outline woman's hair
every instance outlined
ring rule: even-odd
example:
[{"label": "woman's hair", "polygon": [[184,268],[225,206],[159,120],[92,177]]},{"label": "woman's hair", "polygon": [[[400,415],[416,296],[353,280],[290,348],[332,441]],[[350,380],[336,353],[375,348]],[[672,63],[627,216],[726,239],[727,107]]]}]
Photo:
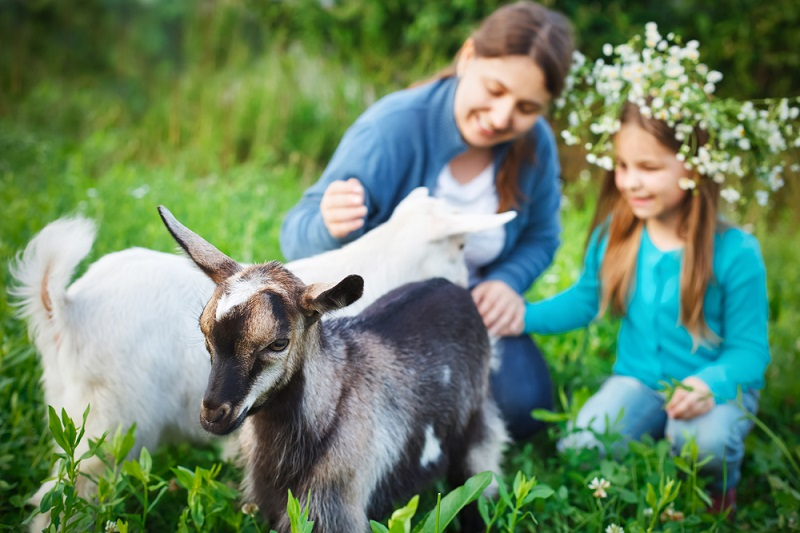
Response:
[{"label": "woman's hair", "polygon": [[[570,68],[574,46],[571,25],[563,15],[530,1],[524,0],[498,8],[486,18],[471,36],[477,56],[491,58],[510,56],[528,56],[540,67],[545,77],[545,85],[552,99],[556,99],[563,91],[566,77]],[[523,161],[533,163],[533,142],[526,134],[513,142],[505,159],[497,174],[497,189],[499,201],[498,213],[516,206],[522,197],[518,181],[519,168]],[[457,55],[456,61],[427,81],[456,76]]]},{"label": "woman's hair", "polygon": [[[678,233],[685,241],[680,281],[680,322],[691,334],[696,344],[720,342],[718,336],[708,328],[702,309],[706,290],[713,276],[713,256],[714,234],[717,228],[719,185],[707,177],[695,176],[696,188],[687,194],[679,207],[681,211]],[[602,288],[599,316],[610,308],[612,313],[620,315],[625,313],[628,293],[633,286],[643,221],[635,217],[629,205],[616,188],[614,171],[609,171],[605,175],[591,228],[590,236],[598,226],[608,224],[602,231],[608,234],[608,245],[602,264],[600,273]],[[681,145],[675,138],[675,131],[662,121],[643,117],[636,105],[628,103],[624,106],[621,118],[622,124],[633,123],[652,135],[665,147],[677,153]],[[696,127],[697,145],[702,147],[707,137],[706,132]]]}]

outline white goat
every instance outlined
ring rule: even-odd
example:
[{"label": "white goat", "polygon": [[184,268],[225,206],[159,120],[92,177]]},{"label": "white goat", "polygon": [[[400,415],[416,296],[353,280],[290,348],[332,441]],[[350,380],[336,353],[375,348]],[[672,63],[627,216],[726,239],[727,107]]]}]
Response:
[{"label": "white goat", "polygon": [[[502,448],[508,439],[488,385],[491,351],[488,334],[467,290],[440,278],[404,285],[379,298],[358,316],[321,321],[323,315],[350,305],[362,296],[363,278],[352,274],[339,282],[307,285],[277,262],[248,266],[241,266],[178,222],[164,207],[159,210],[172,236],[217,286],[199,320],[211,361],[211,371],[199,416],[204,429],[221,436],[244,426],[240,439],[244,458],[246,498],[257,503],[275,530],[288,533],[291,527],[285,509],[288,489],[305,501],[310,491],[310,516],[318,533],[368,532],[368,517],[378,518],[437,478],[446,474],[452,483],[461,484],[469,477],[485,470],[499,471]],[[484,529],[474,507],[466,530]]]},{"label": "white goat", "polygon": [[[29,332],[41,356],[45,402],[59,411],[63,408],[77,421],[89,403],[92,407],[86,426],[87,437],[97,438],[105,432],[136,424],[136,445],[130,455],[137,456],[141,447],[153,449],[161,442],[202,441],[208,438],[198,423],[201,399],[208,379],[210,366],[197,321],[204,304],[214,291],[214,284],[183,256],[136,248],[110,253],[92,264],[85,274],[66,289],[76,265],[88,254],[95,236],[95,224],[83,218],[65,218],[49,224],[30,243],[11,269],[17,285],[8,291],[19,300],[20,315],[28,319]],[[426,189],[416,189],[398,206],[389,221],[342,248],[286,265],[306,283],[339,279],[352,272],[365,278],[365,293],[359,302],[341,312],[352,315],[384,293],[405,283],[439,276],[464,285],[468,277],[461,250],[466,234],[502,225],[514,217],[514,212],[481,216],[458,214],[440,200],[428,196]],[[103,467],[100,461],[90,459],[81,465],[84,472],[96,475]],[[46,482],[29,502],[37,506],[53,482]],[[91,494],[92,486],[84,482],[80,489],[85,496]]]}]

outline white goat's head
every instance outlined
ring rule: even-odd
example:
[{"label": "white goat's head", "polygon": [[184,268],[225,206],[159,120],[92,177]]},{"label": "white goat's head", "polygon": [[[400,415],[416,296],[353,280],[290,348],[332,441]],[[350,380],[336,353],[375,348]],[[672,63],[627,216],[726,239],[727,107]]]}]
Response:
[{"label": "white goat's head", "polygon": [[[418,255],[415,270],[420,280],[436,277],[442,277],[462,286],[466,286],[468,274],[462,251],[467,237],[472,234],[504,225],[516,216],[516,212],[512,211],[496,214],[484,214],[464,213],[442,199],[430,196],[427,188],[420,187],[413,190],[398,204],[389,220],[383,225],[375,229],[385,233],[375,235],[375,239],[392,239],[393,248],[409,253]],[[407,265],[411,261],[404,261]]]},{"label": "white goat's head", "polygon": [[318,284],[306,285],[278,262],[244,266],[231,259],[176,220],[166,208],[159,206],[159,212],[168,230],[199,268],[217,284],[214,294],[206,305],[200,318],[200,325],[211,359],[212,367],[202,405],[200,418],[203,428],[212,433],[221,435],[229,433],[239,427],[246,417],[289,384],[296,373],[307,350],[316,348],[316,339],[312,331],[323,314],[347,306],[361,297],[364,282],[360,276],[349,276],[336,284]]}]

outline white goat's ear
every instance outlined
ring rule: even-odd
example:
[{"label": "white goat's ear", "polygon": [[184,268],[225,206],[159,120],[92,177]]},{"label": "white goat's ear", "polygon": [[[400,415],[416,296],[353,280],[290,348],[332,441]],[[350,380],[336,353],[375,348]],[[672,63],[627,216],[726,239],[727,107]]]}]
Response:
[{"label": "white goat's ear", "polygon": [[201,237],[187,228],[178,221],[166,207],[159,205],[158,210],[163,222],[173,237],[202,271],[218,284],[242,269],[241,265],[221,252]]},{"label": "white goat's ear", "polygon": [[498,227],[507,223],[516,217],[517,213],[514,211],[505,211],[507,212],[496,214],[440,213],[436,218],[433,233],[433,238],[436,239],[448,237],[453,235],[474,233]]},{"label": "white goat's ear", "polygon": [[393,211],[392,218],[397,214],[403,213],[406,211],[410,211],[425,210],[425,212],[435,208],[433,207],[440,200],[434,200],[430,195],[429,189],[425,187],[417,187],[410,192],[407,196],[400,201]]},{"label": "white goat's ear", "polygon": [[364,283],[363,278],[357,275],[351,275],[334,285],[327,283],[317,283],[307,286],[303,296],[301,306],[308,317],[320,316],[328,312],[338,310],[351,304],[362,296]]}]

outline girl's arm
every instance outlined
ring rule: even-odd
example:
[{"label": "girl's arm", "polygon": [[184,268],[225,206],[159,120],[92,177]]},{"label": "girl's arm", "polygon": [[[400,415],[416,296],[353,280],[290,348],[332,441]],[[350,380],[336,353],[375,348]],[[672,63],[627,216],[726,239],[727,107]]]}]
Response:
[{"label": "girl's arm", "polygon": [[765,370],[770,360],[767,326],[768,322],[768,306],[766,273],[758,244],[754,237],[738,232],[742,235],[742,242],[728,243],[728,249],[734,244],[737,253],[727,262],[727,267],[719,280],[723,290],[723,312],[721,353],[718,359],[698,370],[694,375],[709,386],[718,403],[736,398],[738,386],[759,389],[763,387]]},{"label": "girl's arm", "polygon": [[597,228],[592,235],[585,255],[583,272],[577,282],[570,288],[548,299],[534,303],[528,302],[525,309],[524,332],[544,334],[561,333],[587,326],[596,317],[599,309],[600,284],[599,273],[602,257],[605,252],[606,239],[599,241],[600,228]]}]

